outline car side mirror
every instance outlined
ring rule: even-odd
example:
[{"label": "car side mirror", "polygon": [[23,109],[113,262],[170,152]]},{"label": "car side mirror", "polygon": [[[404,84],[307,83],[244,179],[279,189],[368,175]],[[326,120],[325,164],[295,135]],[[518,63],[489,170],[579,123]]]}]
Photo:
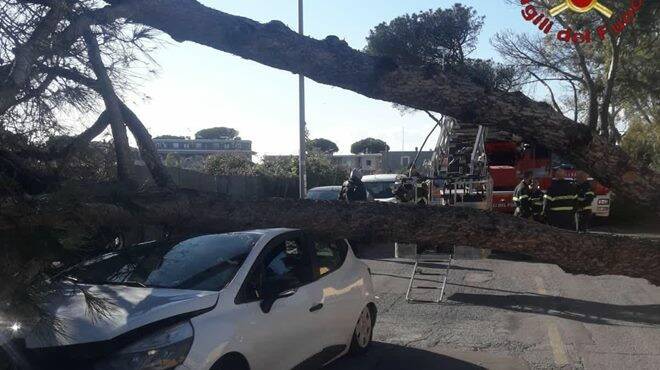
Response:
[{"label": "car side mirror", "polygon": [[282,290],[273,285],[265,284],[259,290],[259,295],[261,299],[260,303],[260,307],[264,313],[269,313],[272,307],[277,300],[283,298],[291,296],[295,294],[296,289]]}]

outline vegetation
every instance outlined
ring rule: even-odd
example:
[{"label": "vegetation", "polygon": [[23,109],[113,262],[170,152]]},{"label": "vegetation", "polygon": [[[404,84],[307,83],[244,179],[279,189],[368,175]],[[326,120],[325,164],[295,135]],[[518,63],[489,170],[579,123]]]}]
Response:
[{"label": "vegetation", "polygon": [[[617,37],[608,32],[603,41],[594,33],[593,42],[589,44],[566,43],[557,41],[553,32],[544,37],[539,33],[526,33],[516,34],[509,31],[500,33],[494,37],[493,44],[507,62],[521,69],[521,86],[545,89],[549,95],[548,100],[556,111],[571,117],[574,121],[585,123],[590,129],[613,143],[620,142],[622,134],[636,118],[642,118],[650,125],[653,107],[659,105],[660,93],[657,82],[660,63],[660,51],[656,44],[660,25],[660,1],[645,1],[642,9],[637,14],[634,24],[630,24]],[[554,17],[557,29],[595,30],[606,21],[597,11],[580,14],[566,12]],[[629,1],[608,2],[619,17],[630,5]],[[556,5],[556,1],[532,0],[533,6],[546,11]],[[510,0],[512,4],[520,5],[520,1]]]},{"label": "vegetation", "polygon": [[208,174],[215,175],[246,176],[256,175],[257,171],[257,166],[246,157],[235,155],[224,155],[214,155],[207,158],[204,162],[204,172]]},{"label": "vegetation", "polygon": [[491,60],[471,59],[467,57],[476,49],[478,36],[482,29],[485,17],[479,16],[472,7],[457,4],[447,9],[440,8],[401,16],[389,22],[380,24],[370,31],[365,51],[371,54],[392,57],[397,63],[411,65],[436,65],[446,70],[464,75],[479,84],[492,89],[509,90],[515,77],[515,69],[495,63]]},{"label": "vegetation", "polygon": [[212,127],[214,128],[209,128],[201,130],[195,133],[195,138],[198,139],[241,139],[238,137],[239,133],[236,129],[225,127]]},{"label": "vegetation", "polygon": [[355,154],[378,153],[382,153],[390,150],[390,147],[383,141],[379,139],[370,138],[366,138],[351,144],[351,153]]},{"label": "vegetation", "polygon": [[317,151],[322,153],[331,154],[335,153],[339,151],[339,149],[335,143],[327,139],[321,138],[316,138],[318,139],[307,140],[307,149],[311,151]]},{"label": "vegetation", "polygon": [[187,138],[183,136],[169,135],[162,135],[154,137],[154,139],[177,139],[182,140]]}]

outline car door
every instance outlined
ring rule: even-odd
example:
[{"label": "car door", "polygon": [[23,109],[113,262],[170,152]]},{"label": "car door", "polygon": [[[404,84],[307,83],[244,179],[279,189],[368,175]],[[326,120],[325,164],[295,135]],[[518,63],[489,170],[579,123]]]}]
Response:
[{"label": "car door", "polygon": [[322,306],[317,317],[319,324],[324,326],[324,331],[322,347],[326,357],[330,360],[343,351],[349,340],[362,307],[361,290],[361,277],[357,275],[353,269],[345,266],[348,252],[348,246],[344,240],[325,240],[313,238],[307,238],[312,250],[319,287],[322,291]]},{"label": "car door", "polygon": [[[313,274],[311,254],[300,233],[288,233],[271,241],[264,249],[255,262],[237,297],[238,308],[243,311],[244,321],[240,328],[242,339],[249,348],[248,359],[253,369],[278,369],[289,370],[319,352],[321,348],[322,329],[317,326],[315,306],[320,303],[321,293]],[[267,313],[262,308],[263,299],[259,295],[257,287],[265,281],[280,284],[284,293],[282,297],[275,300]]]}]

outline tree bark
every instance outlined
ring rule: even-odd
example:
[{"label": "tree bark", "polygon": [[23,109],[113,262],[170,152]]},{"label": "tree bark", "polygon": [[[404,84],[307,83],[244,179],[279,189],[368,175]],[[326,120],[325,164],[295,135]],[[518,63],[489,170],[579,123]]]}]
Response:
[{"label": "tree bark", "polygon": [[58,200],[53,195],[49,201],[41,201],[38,208],[22,204],[10,205],[0,216],[0,234],[29,235],[36,230],[58,230],[59,237],[70,242],[80,230],[81,246],[88,244],[105,245],[103,241],[91,240],[92,236],[101,235],[108,225],[124,234],[141,234],[138,229],[158,227],[180,235],[221,232],[274,227],[300,228],[321,236],[336,238],[346,238],[361,242],[392,241],[450,245],[464,245],[526,254],[538,261],[556,264],[571,273],[594,275],[610,274],[644,278],[656,285],[660,285],[660,245],[659,241],[576,233],[558,229],[534,222],[502,214],[457,207],[422,206],[405,204],[322,202],[275,199],[259,201],[226,201],[210,195],[159,192],[125,197],[124,206],[116,204],[116,195],[87,197],[83,194],[76,194],[76,199]]},{"label": "tree bark", "polygon": [[95,36],[89,28],[83,33],[84,40],[87,46],[89,61],[99,83],[99,89],[108,113],[116,156],[118,181],[130,184],[132,177],[132,169],[133,165],[130,150],[126,129],[122,115],[119,101],[102,60],[98,43]]},{"label": "tree bark", "polygon": [[151,136],[148,131],[139,119],[136,114],[121,101],[119,101],[123,116],[127,126],[131,131],[138,144],[142,160],[144,161],[149,170],[152,177],[157,185],[164,188],[175,188],[174,182],[159,157],[155,146]]},{"label": "tree bark", "polygon": [[600,108],[600,132],[604,137],[609,138],[616,135],[614,132],[610,132],[611,121],[610,109],[615,82],[620,59],[620,46],[621,38],[612,36],[610,34],[610,43],[612,50],[612,54],[609,68],[605,83],[605,87]]},{"label": "tree bark", "polygon": [[242,17],[230,15],[204,6],[193,0],[109,0],[110,3],[127,6],[126,16],[132,21],[156,28],[168,34],[177,42],[192,41],[276,68],[303,75],[320,83],[341,87],[369,97],[405,105],[416,109],[433,111],[456,118],[460,121],[476,123],[512,132],[531,142],[543,145],[593,176],[602,183],[612,188],[621,197],[656,210],[660,209],[660,174],[636,164],[619,148],[592,134],[589,128],[575,123],[556,112],[546,104],[533,101],[521,93],[509,93],[489,90],[473,83],[463,76],[454,75],[432,67],[399,66],[389,59],[374,57],[350,48],[346,43],[333,36],[318,40],[299,35],[277,20],[264,24]]}]

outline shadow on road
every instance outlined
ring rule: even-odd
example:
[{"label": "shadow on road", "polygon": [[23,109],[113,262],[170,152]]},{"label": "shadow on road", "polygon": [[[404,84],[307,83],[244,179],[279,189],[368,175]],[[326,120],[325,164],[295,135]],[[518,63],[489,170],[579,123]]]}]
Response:
[{"label": "shadow on road", "polygon": [[345,357],[324,368],[324,370],[400,370],[416,369],[433,370],[447,369],[470,370],[484,369],[486,368],[448,356],[426,350],[379,342],[373,342],[369,352],[363,355],[351,357]]},{"label": "shadow on road", "polygon": [[629,305],[631,306],[609,304],[554,296],[534,295],[502,295],[459,293],[454,293],[448,300],[472,305],[499,308],[513,311],[549,315],[586,323],[610,325],[620,325],[611,321],[617,321],[653,325],[660,325],[660,305]]}]

